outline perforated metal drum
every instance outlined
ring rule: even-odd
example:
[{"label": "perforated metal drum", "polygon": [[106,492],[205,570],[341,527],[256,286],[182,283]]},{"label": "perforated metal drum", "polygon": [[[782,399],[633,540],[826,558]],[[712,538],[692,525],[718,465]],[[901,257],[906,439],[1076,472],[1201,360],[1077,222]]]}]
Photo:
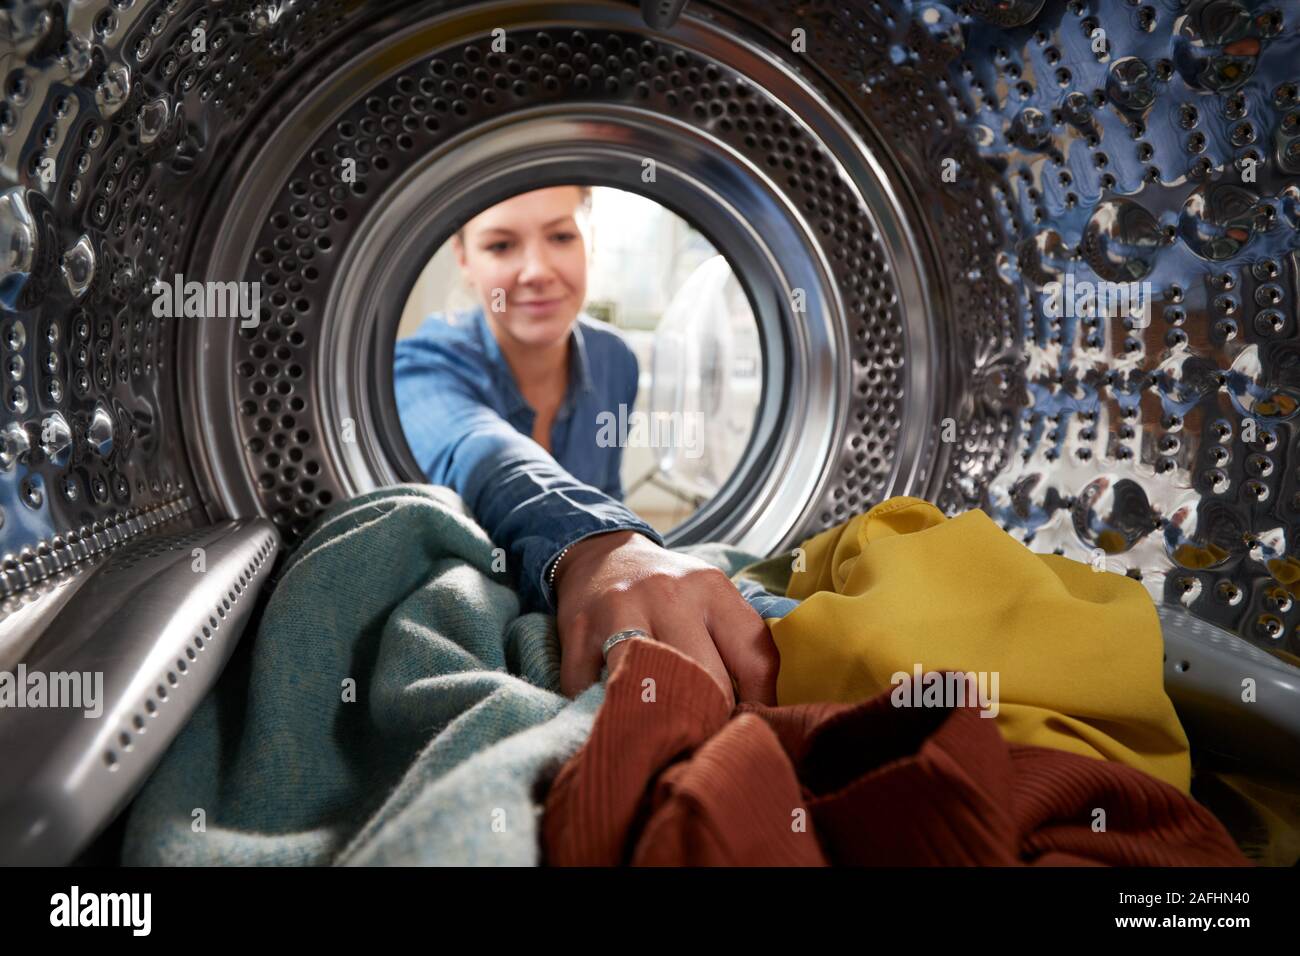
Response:
[{"label": "perforated metal drum", "polygon": [[[671,541],[726,540],[763,553],[789,547],[894,493],[929,497],[950,513],[981,506],[1024,543],[1141,579],[1163,611],[1174,697],[1190,729],[1223,756],[1290,767],[1300,749],[1290,655],[1300,654],[1297,558],[1300,244],[1300,25],[1288,4],[1229,0],[974,0],[960,5],[902,0],[783,3],[752,0],[681,4],[491,2],[20,2],[0,11],[0,513],[2,538],[0,650],[55,639],[109,556],[159,535],[225,529],[259,552],[267,540],[292,542],[332,500],[419,474],[399,429],[392,391],[392,342],[403,301],[427,257],[474,212],[523,188],[579,180],[643,192],[692,219],[737,269],[759,325],[767,380],[748,451],[716,498],[672,534]],[[179,281],[260,283],[257,319],[157,314],[157,289]],[[1230,705],[1244,667],[1288,688],[1249,713]],[[135,626],[179,647],[195,635],[144,613]],[[1110,289],[1133,295],[1118,306],[1097,299]],[[640,177],[645,159],[659,170],[652,187]],[[171,708],[172,733],[189,712]]]}]

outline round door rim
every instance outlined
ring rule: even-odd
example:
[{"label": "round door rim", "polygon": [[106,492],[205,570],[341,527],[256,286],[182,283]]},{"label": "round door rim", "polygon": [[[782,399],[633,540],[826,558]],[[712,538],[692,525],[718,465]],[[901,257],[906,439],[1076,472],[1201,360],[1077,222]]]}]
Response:
[{"label": "round door rim", "polygon": [[[810,514],[835,476],[828,474],[835,449],[846,440],[847,316],[824,255],[810,236],[810,227],[777,187],[766,200],[773,209],[785,202],[786,224],[801,227],[808,241],[796,268],[786,261],[788,250],[749,252],[749,263],[766,263],[766,277],[754,275],[753,267],[736,270],[760,317],[765,342],[764,395],[746,455],[715,499],[673,532],[672,541],[706,535],[763,552],[792,542],[815,515]],[[887,250],[904,317],[907,385],[898,433],[906,443],[891,463],[890,491],[910,489],[921,470],[921,449],[938,396],[929,379],[933,339],[930,333],[929,296],[917,244],[890,183],[883,178],[878,161],[852,131],[833,121],[839,118],[816,91],[747,40],[721,33],[721,24],[691,21],[684,36],[672,39],[717,56],[720,45],[753,68],[767,68],[765,92],[777,74],[799,89],[799,102],[818,104],[818,126],[809,126],[820,143],[833,142],[829,160],[842,170],[846,161],[853,167],[844,177],[868,210]],[[374,385],[383,378],[379,326],[374,326],[367,350],[369,366],[340,372],[339,363],[360,358],[350,342],[343,341],[332,318],[349,300],[336,284],[329,294],[328,314],[320,344],[332,346],[316,356],[331,373],[316,379],[313,396],[331,421],[322,430],[326,452],[350,493],[392,481],[418,479],[403,443],[376,436],[392,434],[391,422],[358,429],[365,439],[352,448],[342,447],[336,425],[346,417],[358,422],[369,416],[375,397],[391,407],[391,385]],[[213,461],[229,462],[231,453],[242,457],[242,444],[235,428],[222,425],[221,406],[226,420],[234,419],[234,396],[222,400],[213,395],[210,385],[233,379],[233,334],[202,319],[193,330],[193,346],[187,352],[197,366],[182,386],[208,425],[193,459],[207,473],[221,509],[233,514],[262,510],[251,473],[233,474],[228,466],[215,467]],[[284,179],[267,175],[263,161],[263,174],[229,193],[232,198],[211,234],[216,241],[206,263],[208,275],[242,274],[250,252],[237,224],[253,209],[264,210]],[[630,128],[637,122],[664,134],[677,122],[662,114],[619,104],[585,101],[515,110],[497,124],[507,132],[552,111],[558,123],[583,115]],[[546,168],[549,181],[591,182],[633,188],[637,185],[590,164],[597,150],[569,145],[567,159],[530,160]],[[777,304],[764,300],[764,288],[802,288],[808,296],[808,323],[785,321],[779,334],[772,313]],[[785,478],[787,490],[750,487],[745,508],[722,514],[736,500],[731,494],[759,458],[767,461],[776,486]],[[799,422],[794,437],[812,452],[793,457],[772,424],[773,402],[793,396],[797,406],[784,409],[788,422]],[[718,222],[710,219],[719,206],[711,206],[709,214],[683,209],[733,263],[738,259],[735,242],[721,236]],[[323,123],[321,105],[303,103],[294,112],[295,117],[310,105],[317,111],[319,133],[364,92],[339,105]],[[461,222],[489,191],[481,187],[459,203],[443,203],[459,209]],[[748,188],[755,196],[764,177],[740,173],[730,179],[733,188]],[[787,370],[781,367],[785,358],[766,348],[776,344],[799,346],[805,344]],[[372,199],[365,219],[383,218],[380,205],[392,203],[392,189]],[[530,161],[528,150],[518,149],[496,161],[522,168]],[[304,137],[291,118],[280,125],[278,139],[292,134],[303,150]],[[358,60],[373,58],[379,52],[374,48],[342,69],[362,73],[368,68]],[[274,155],[285,146],[271,136],[262,146],[260,156]],[[367,227],[352,235],[344,254],[351,261]],[[465,135],[479,141],[492,133],[482,122]],[[710,139],[697,127],[677,123],[701,144]],[[347,269],[342,285],[345,291],[366,269]],[[695,180],[695,200],[708,194],[699,188],[701,177],[682,175],[680,181]],[[431,231],[424,234],[427,252],[441,241]],[[715,162],[737,158],[718,148],[712,157]],[[798,276],[795,282],[771,283],[771,276]],[[598,3],[593,9],[608,17],[615,12]],[[440,157],[425,155],[419,165],[428,167]],[[443,144],[444,156],[458,145],[451,139]],[[427,22],[411,27],[408,36],[430,26]],[[522,190],[502,187],[499,198]],[[410,65],[404,62],[391,70],[390,77]],[[450,234],[452,223],[448,220],[440,238]],[[580,17],[563,25],[582,27]],[[456,16],[456,10],[438,17],[440,21]],[[400,469],[392,464],[393,456],[404,461]],[[731,67],[729,58],[718,58],[720,65]],[[869,206],[862,192],[869,192],[874,203]],[[575,174],[585,162],[587,176]],[[566,161],[575,173],[562,173]],[[663,164],[659,170],[673,172],[671,164]],[[774,380],[784,392],[767,387]],[[650,198],[668,199],[657,191]],[[758,84],[748,72],[744,79]]]},{"label": "round door rim", "polygon": [[[636,189],[646,151],[659,139],[663,156],[690,148],[661,124],[639,128],[616,111],[585,110],[577,117],[571,110],[516,116],[493,131],[478,130],[463,154],[453,148],[412,173],[355,233],[339,272],[344,278],[330,299],[321,357],[333,361],[333,381],[347,383],[347,397],[328,406],[342,418],[353,418],[363,442],[338,442],[339,428],[326,428],[341,472],[354,480],[353,491],[365,491],[372,477],[382,483],[421,478],[400,437],[392,391],[392,340],[407,293],[427,258],[467,216],[524,188],[578,181],[633,189],[687,216],[733,264],[749,296],[764,345],[764,387],[747,450],[718,495],[670,534],[670,540],[689,540],[706,532],[775,543],[790,530],[802,502],[813,499],[813,485],[824,480],[826,452],[835,443],[843,399],[834,371],[838,364],[838,298],[825,295],[826,277],[810,246],[788,243],[775,251],[754,225],[768,214],[779,215],[771,196],[764,200],[751,188],[744,214],[728,200],[727,192],[754,186],[754,180],[717,161],[712,164],[723,179],[711,181],[682,166],[657,161],[655,190]],[[808,310],[804,322],[791,323],[787,303],[793,288],[806,288]],[[781,431],[782,416],[805,424],[798,432]],[[570,133],[579,125],[591,140],[574,146]],[[430,181],[443,185],[436,195],[430,191]]]}]

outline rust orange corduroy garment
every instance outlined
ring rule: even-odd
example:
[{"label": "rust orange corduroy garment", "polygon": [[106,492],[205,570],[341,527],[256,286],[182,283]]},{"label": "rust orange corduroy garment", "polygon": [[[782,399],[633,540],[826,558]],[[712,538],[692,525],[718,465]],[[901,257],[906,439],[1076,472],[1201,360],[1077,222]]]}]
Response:
[{"label": "rust orange corduroy garment", "polygon": [[[560,771],[547,796],[542,829],[544,861],[549,865],[1001,865],[1249,865],[1212,814],[1170,785],[1131,767],[1040,747],[1011,744],[973,708],[894,708],[887,693],[858,704],[810,704],[773,707],[746,702],[731,714],[720,690],[700,666],[666,644],[634,640],[607,686],[606,697],[587,743]],[[1092,828],[1101,809],[1106,829]]]}]

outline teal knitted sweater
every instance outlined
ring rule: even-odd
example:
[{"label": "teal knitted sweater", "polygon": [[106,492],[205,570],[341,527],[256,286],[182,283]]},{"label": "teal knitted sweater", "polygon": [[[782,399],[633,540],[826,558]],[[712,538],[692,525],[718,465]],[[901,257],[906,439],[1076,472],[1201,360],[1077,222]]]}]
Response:
[{"label": "teal knitted sweater", "polygon": [[[226,671],[154,771],[129,811],[122,853],[125,865],[297,865],[364,864],[533,865],[540,863],[537,821],[546,788],[558,769],[585,741],[604,694],[603,680],[571,700],[559,693],[559,648],[552,617],[522,614],[499,551],[452,490],[436,486],[400,485],[367,494],[329,509],[284,565],[253,633],[247,633]],[[683,549],[731,573],[757,558],[723,545]]]}]

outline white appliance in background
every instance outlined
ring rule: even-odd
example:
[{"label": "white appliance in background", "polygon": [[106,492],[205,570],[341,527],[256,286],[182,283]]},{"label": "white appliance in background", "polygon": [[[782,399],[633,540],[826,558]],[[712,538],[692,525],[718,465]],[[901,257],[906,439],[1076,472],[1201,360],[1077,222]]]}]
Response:
[{"label": "white appliance in background", "polygon": [[[679,503],[677,522],[686,517],[716,493],[744,451],[761,394],[762,360],[757,327],[746,295],[724,256],[714,255],[697,267],[672,297],[654,333],[650,356],[647,413],[661,422],[673,421],[678,438],[693,436],[693,447],[686,447],[683,440],[652,447],[647,471],[631,473],[626,480],[627,502],[633,508],[660,511],[648,494],[653,487]],[[695,432],[685,431],[690,420]]]}]

